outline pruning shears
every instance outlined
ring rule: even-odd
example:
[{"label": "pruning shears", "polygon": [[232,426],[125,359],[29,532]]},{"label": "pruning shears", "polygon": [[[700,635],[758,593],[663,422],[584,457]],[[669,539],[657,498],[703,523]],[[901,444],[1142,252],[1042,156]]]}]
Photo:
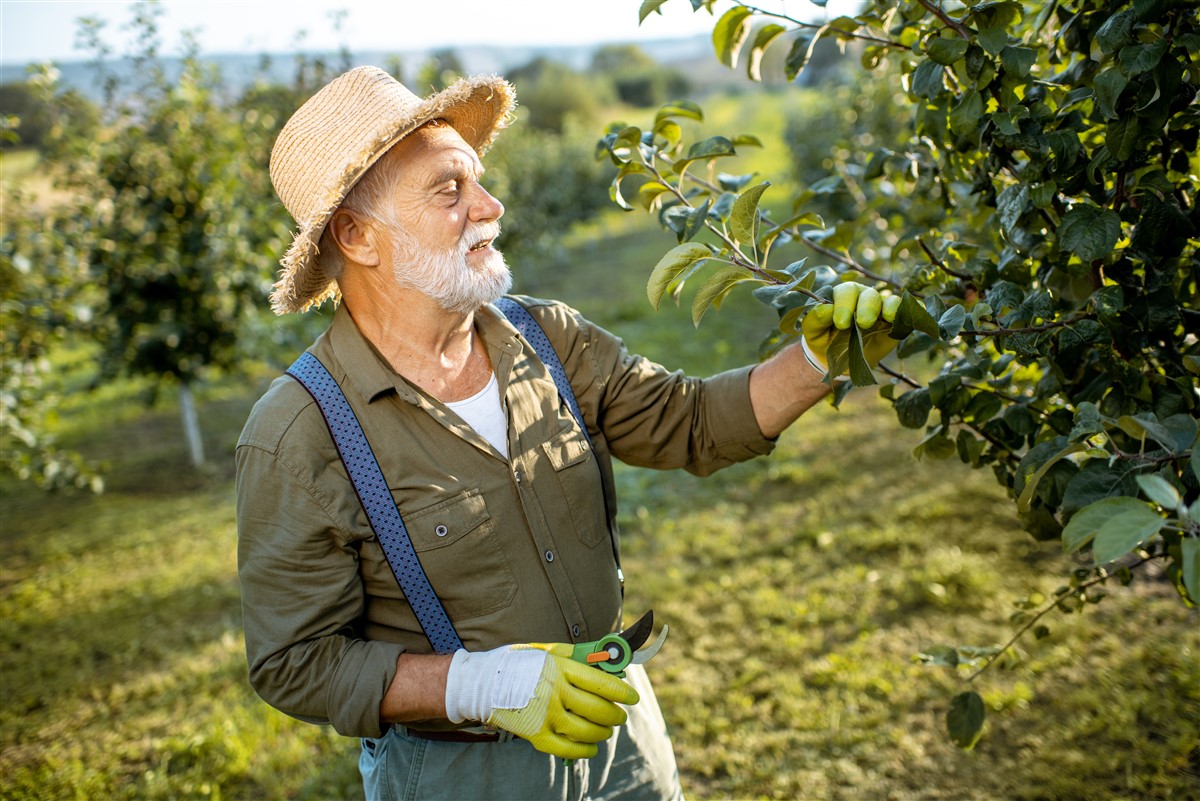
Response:
[{"label": "pruning shears", "polygon": [[666,639],[669,628],[665,624],[657,637],[648,647],[642,648],[649,638],[653,629],[653,610],[650,610],[631,626],[620,633],[606,635],[599,640],[574,645],[571,659],[595,667],[624,679],[626,668],[631,664],[644,664],[657,654]]}]

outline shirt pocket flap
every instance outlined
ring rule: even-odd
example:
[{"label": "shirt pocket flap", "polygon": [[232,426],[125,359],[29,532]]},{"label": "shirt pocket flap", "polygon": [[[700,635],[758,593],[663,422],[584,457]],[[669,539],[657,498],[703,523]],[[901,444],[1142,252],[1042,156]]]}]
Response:
[{"label": "shirt pocket flap", "polygon": [[590,448],[586,440],[577,436],[567,436],[565,437],[557,437],[553,440],[543,443],[542,447],[555,470],[560,471],[567,467],[580,463],[587,460]]},{"label": "shirt pocket flap", "polygon": [[419,552],[433,550],[454,544],[489,520],[490,516],[482,494],[477,490],[470,491],[422,510],[404,515],[404,522],[415,550]]}]

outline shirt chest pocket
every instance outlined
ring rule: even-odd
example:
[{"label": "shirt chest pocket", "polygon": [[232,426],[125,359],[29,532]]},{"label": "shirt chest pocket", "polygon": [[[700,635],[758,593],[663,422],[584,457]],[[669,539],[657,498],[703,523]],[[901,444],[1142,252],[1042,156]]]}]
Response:
[{"label": "shirt chest pocket", "polygon": [[[401,509],[405,526],[423,569],[452,622],[469,619],[495,612],[510,605],[515,597],[517,586],[511,567],[498,539],[495,522],[491,517],[482,494],[477,490],[470,490],[414,512]],[[372,549],[379,560],[386,560],[381,549]],[[391,576],[390,569],[384,564],[383,569]]]},{"label": "shirt chest pocket", "polygon": [[607,539],[608,535],[600,473],[587,441],[572,428],[561,432],[552,439],[542,444],[542,449],[553,469],[564,497],[560,509],[569,510],[571,523],[578,534],[580,540],[588,547],[594,547]]}]

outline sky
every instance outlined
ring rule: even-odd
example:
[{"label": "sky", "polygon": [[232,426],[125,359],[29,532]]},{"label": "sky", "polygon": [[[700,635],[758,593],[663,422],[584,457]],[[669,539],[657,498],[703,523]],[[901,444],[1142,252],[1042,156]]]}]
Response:
[{"label": "sky", "polygon": [[[617,41],[640,41],[711,34],[714,19],[705,12],[693,13],[688,0],[670,0],[639,27],[638,12],[642,0],[165,0],[160,24],[165,55],[176,55],[181,49],[180,31],[196,30],[201,53],[209,55],[229,53],[287,53],[295,50],[297,32],[306,31],[302,47],[308,51],[337,50],[343,42],[353,51],[403,51],[471,44],[535,45],[581,45]],[[90,16],[104,19],[116,53],[124,52],[119,30],[130,20],[133,3],[128,0],[0,0],[0,63],[19,64],[35,61],[82,61],[85,55],[73,48],[78,17]],[[763,0],[759,6],[807,18],[825,13],[805,0]],[[331,11],[346,10],[341,37],[332,30]],[[847,12],[834,0],[826,11],[832,15]],[[718,16],[732,4],[719,0],[715,8]]]}]

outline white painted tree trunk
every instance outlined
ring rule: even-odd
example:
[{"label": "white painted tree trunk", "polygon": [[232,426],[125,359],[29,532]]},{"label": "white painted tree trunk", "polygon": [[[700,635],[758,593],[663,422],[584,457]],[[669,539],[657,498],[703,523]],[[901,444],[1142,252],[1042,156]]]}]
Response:
[{"label": "white painted tree trunk", "polygon": [[180,386],[180,403],[183,425],[193,466],[201,466],[205,460],[201,433],[193,396],[189,385],[183,382]]}]

